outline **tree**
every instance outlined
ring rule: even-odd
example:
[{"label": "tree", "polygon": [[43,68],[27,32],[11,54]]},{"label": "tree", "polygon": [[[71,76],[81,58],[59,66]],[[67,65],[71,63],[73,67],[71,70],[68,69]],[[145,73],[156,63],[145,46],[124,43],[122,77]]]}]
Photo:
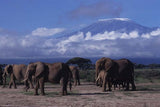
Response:
[{"label": "tree", "polygon": [[75,57],[75,58],[70,59],[65,63],[68,64],[73,64],[77,65],[80,69],[89,69],[92,64],[91,60],[89,59],[87,59],[79,57]]},{"label": "tree", "polygon": [[140,64],[135,64],[135,68],[138,69],[142,69],[146,67],[146,65]]}]

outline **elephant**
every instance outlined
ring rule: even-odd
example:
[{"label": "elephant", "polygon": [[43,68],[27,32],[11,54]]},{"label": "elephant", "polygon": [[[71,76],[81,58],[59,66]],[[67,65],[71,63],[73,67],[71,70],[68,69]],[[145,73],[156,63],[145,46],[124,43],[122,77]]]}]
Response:
[{"label": "elephant", "polygon": [[[96,85],[102,87],[103,82],[104,78],[105,72],[103,69],[102,71],[100,71],[96,80]],[[114,91],[116,89],[117,85],[118,84],[119,84],[119,88],[120,90],[120,85],[121,85],[118,81],[113,79],[112,82],[112,83],[114,86]]]},{"label": "elephant", "polygon": [[103,69],[102,71],[100,71],[97,78],[96,77],[96,82],[97,84],[95,85],[100,85],[101,88],[103,83],[105,72]]},{"label": "elephant", "polygon": [[[116,77],[118,77],[118,67],[116,67],[116,63],[112,59],[103,57],[103,58],[100,59],[96,61],[96,69],[95,78],[96,80],[98,76],[101,71],[104,71],[103,75],[105,76],[103,78],[102,91],[106,91],[106,85],[108,82],[108,87],[109,89],[107,90],[111,91],[111,85],[113,84],[111,84],[113,80],[112,79]],[[96,83],[97,86],[99,84],[97,80]]]},{"label": "elephant", "polygon": [[77,82],[79,86],[80,84],[80,79],[78,67],[74,66],[69,66],[70,69],[72,73],[72,76],[74,80],[74,86],[78,85],[77,84]]},{"label": "elephant", "polygon": [[35,63],[31,63],[28,65],[26,75],[24,81],[28,80],[28,79],[32,78],[32,75],[36,76],[35,77],[36,83],[35,92],[34,90],[34,95],[38,95],[38,89],[40,86],[41,94],[41,95],[45,95],[44,88],[44,86],[45,82],[58,83],[60,83],[62,87],[62,91],[60,93],[63,95],[67,95],[67,85],[69,80],[70,91],[72,86],[71,82],[71,78],[72,74],[70,70],[68,65],[64,63],[59,62],[57,63],[49,63],[37,62],[33,62]]},{"label": "elephant", "polygon": [[132,86],[132,90],[136,90],[136,87],[134,81],[134,65],[130,60],[123,58],[125,59],[113,60],[117,63],[118,67],[118,71],[119,75],[118,73],[118,78],[116,78],[116,79],[118,83],[118,84],[122,84],[123,87],[126,86],[126,89],[124,90],[129,90],[129,84],[130,82]]},{"label": "elephant", "polygon": [[[95,66],[96,70],[95,75],[95,80],[96,80],[101,70],[104,69],[103,66],[105,61],[105,57],[102,57],[102,58],[96,61],[96,68]],[[97,83],[95,84],[99,85]],[[97,82],[99,81],[95,81]]]},{"label": "elephant", "polygon": [[[3,79],[4,80],[3,83],[4,83],[3,86],[4,88],[6,84],[6,76],[10,76],[9,88],[13,87],[12,86],[13,83],[14,88],[17,88],[15,81],[16,80],[20,81],[24,80],[24,79],[26,72],[27,66],[23,64],[18,64],[20,65],[14,64],[12,65],[8,65],[4,68]],[[24,88],[29,88],[28,83],[29,82],[30,86],[30,88],[34,88],[33,87],[32,81],[28,81],[25,82],[26,87]]]},{"label": "elephant", "polygon": [[3,85],[3,71],[1,65],[0,68],[0,85]]},{"label": "elephant", "polygon": [[[104,76],[103,83],[102,87],[103,85],[103,91],[106,91],[106,84],[108,81],[108,86],[110,92],[112,84],[113,83],[124,83],[128,84],[126,86],[126,90],[129,90],[129,83],[133,84],[132,85],[132,90],[136,90],[136,87],[134,83],[134,66],[132,62],[127,59],[113,60],[112,59],[103,57],[104,58],[99,59],[96,63],[96,73],[95,77],[97,78],[99,73],[103,70],[105,71]],[[96,81],[96,84],[98,84],[97,82],[99,81]]]}]

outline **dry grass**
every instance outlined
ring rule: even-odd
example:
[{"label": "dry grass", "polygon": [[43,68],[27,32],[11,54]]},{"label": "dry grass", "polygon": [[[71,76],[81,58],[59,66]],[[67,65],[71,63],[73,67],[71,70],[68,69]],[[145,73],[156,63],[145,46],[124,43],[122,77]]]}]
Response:
[{"label": "dry grass", "polygon": [[83,106],[90,107],[135,107],[136,104],[136,107],[159,107],[160,105],[160,84],[158,83],[142,83],[136,84],[137,88],[137,91],[130,91],[116,90],[112,90],[112,92],[102,92],[100,87],[95,86],[93,83],[85,82],[83,82],[81,86],[73,87],[73,88],[71,92],[69,90],[69,95],[65,96],[63,96],[59,95],[60,85],[56,85],[46,84],[45,88],[46,96],[34,96],[33,93],[34,89],[30,89],[27,93],[23,91],[23,86],[19,86],[18,89],[16,89],[0,88],[0,106],[9,107],[46,107],[50,106],[57,107],[69,107],[67,106],[73,107],[77,106],[78,107],[85,107]]}]

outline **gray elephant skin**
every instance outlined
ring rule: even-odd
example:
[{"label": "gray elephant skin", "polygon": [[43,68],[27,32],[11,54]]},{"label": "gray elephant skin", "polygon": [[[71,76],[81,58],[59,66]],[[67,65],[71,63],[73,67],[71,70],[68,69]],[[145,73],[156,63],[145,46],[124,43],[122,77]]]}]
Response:
[{"label": "gray elephant skin", "polygon": [[25,81],[32,77],[33,74],[35,77],[36,83],[34,95],[38,95],[38,89],[40,86],[41,94],[41,95],[45,95],[44,88],[44,86],[45,82],[58,83],[60,83],[62,88],[61,92],[59,92],[63,95],[67,95],[67,85],[69,80],[69,85],[71,90],[71,76],[72,74],[70,70],[68,65],[64,63],[50,63],[36,62],[34,63],[30,63],[27,68],[26,76],[24,81]]}]

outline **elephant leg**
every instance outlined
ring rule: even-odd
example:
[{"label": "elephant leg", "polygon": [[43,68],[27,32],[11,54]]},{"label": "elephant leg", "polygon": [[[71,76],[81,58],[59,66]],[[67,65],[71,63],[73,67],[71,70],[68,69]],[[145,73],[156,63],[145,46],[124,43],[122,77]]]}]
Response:
[{"label": "elephant leg", "polygon": [[117,85],[118,84],[114,83],[114,90],[116,90]]},{"label": "elephant leg", "polygon": [[64,95],[67,95],[67,81],[64,81],[63,87],[64,93]]},{"label": "elephant leg", "polygon": [[80,80],[78,76],[77,81],[78,79],[78,85],[80,85]]},{"label": "elephant leg", "polygon": [[77,81],[75,77],[74,79],[74,86],[78,85],[77,84]]},{"label": "elephant leg", "polygon": [[121,88],[121,81],[119,84],[119,91]]},{"label": "elephant leg", "polygon": [[3,79],[2,78],[4,77],[0,76],[0,85],[4,84],[3,83]]},{"label": "elephant leg", "polygon": [[4,77],[3,82],[3,88],[6,87],[6,77]]},{"label": "elephant leg", "polygon": [[27,81],[29,82],[29,86],[32,90],[34,87],[32,81],[32,80]]},{"label": "elephant leg", "polygon": [[133,92],[134,90],[135,92],[136,88],[134,81],[131,81],[132,89]]},{"label": "elephant leg", "polygon": [[124,89],[126,85],[126,82],[124,82],[122,83],[123,89]]},{"label": "elephant leg", "polygon": [[25,84],[24,91],[25,89],[26,93],[29,88],[29,86],[28,81],[25,81],[24,84]]},{"label": "elephant leg", "polygon": [[129,82],[127,80],[126,84],[126,88],[125,91],[128,91],[129,89]]},{"label": "elephant leg", "polygon": [[39,81],[39,83],[41,91],[41,95],[45,95],[44,88],[44,78],[40,78]]},{"label": "elephant leg", "polygon": [[12,79],[9,83],[9,88],[13,87],[12,86]]},{"label": "elephant leg", "polygon": [[31,82],[32,83],[28,83],[30,84],[30,88],[33,89],[34,89],[33,83]]},{"label": "elephant leg", "polygon": [[78,82],[76,78],[76,85],[75,83],[76,87]]},{"label": "elephant leg", "polygon": [[34,95],[38,95],[39,82],[39,80],[36,80],[36,84],[35,91]]},{"label": "elephant leg", "polygon": [[13,80],[13,85],[16,90],[17,87],[15,81],[15,77]]},{"label": "elephant leg", "polygon": [[[63,78],[60,79],[60,84],[62,88],[61,92],[60,93],[62,96],[63,94]],[[75,82],[75,81],[74,80],[74,82]]]},{"label": "elephant leg", "polygon": [[107,77],[107,74],[105,72],[103,83],[102,87],[102,91],[105,92],[106,90]]},{"label": "elephant leg", "polygon": [[13,84],[13,85],[16,90],[17,87],[14,79]]},{"label": "elephant leg", "polygon": [[14,80],[14,77],[12,73],[10,77],[9,88],[11,88]]},{"label": "elephant leg", "polygon": [[109,87],[108,91],[111,91],[112,84],[110,80],[108,82],[108,89]]},{"label": "elephant leg", "polygon": [[61,78],[60,82],[62,87],[61,95],[67,95],[67,80],[66,80],[63,78],[65,77]]},{"label": "elephant leg", "polygon": [[103,84],[103,80],[101,78],[99,81],[99,85],[101,88]]}]

